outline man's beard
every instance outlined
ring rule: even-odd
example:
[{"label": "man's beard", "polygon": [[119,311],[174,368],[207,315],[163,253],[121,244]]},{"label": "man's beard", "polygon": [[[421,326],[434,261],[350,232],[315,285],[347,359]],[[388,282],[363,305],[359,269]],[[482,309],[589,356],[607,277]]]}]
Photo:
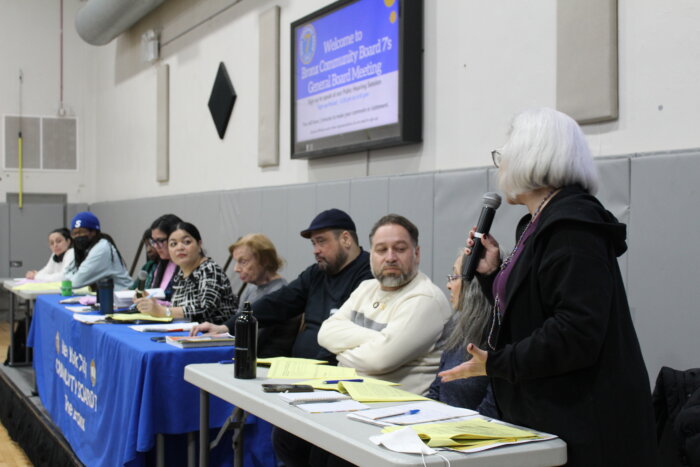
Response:
[{"label": "man's beard", "polygon": [[378,280],[383,287],[393,288],[397,287],[401,287],[409,282],[415,277],[417,273],[415,269],[413,268],[405,272],[402,272],[398,275],[386,275],[380,271],[376,271],[373,265],[371,268],[373,276]]},{"label": "man's beard", "polygon": [[330,275],[334,275],[341,271],[348,257],[348,253],[342,249],[338,249],[335,260],[332,263],[327,261],[326,259],[321,259],[318,263],[319,268],[325,272]]}]

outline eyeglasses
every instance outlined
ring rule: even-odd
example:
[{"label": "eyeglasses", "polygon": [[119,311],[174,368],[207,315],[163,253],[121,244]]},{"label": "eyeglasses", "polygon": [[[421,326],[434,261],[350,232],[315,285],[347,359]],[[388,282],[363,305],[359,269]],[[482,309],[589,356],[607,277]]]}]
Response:
[{"label": "eyeglasses", "polygon": [[149,241],[151,245],[155,247],[157,246],[161,246],[167,243],[167,238],[162,238],[154,239],[156,238],[151,238]]},{"label": "eyeglasses", "polygon": [[495,167],[498,168],[500,167],[501,159],[502,158],[501,153],[499,150],[492,150],[491,153],[493,162]]},{"label": "eyeglasses", "polygon": [[446,276],[449,283],[458,279],[464,279],[465,277],[465,275],[461,274],[449,274]]}]

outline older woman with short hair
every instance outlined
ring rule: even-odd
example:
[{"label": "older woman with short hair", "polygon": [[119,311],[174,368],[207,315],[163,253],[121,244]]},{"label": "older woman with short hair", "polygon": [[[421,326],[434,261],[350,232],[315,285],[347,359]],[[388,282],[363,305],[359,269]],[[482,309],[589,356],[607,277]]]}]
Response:
[{"label": "older woman with short hair", "polygon": [[[252,303],[264,296],[284,286],[287,282],[278,272],[284,263],[271,240],[265,235],[258,233],[254,233],[243,236],[228,248],[235,262],[234,270],[242,281],[247,284],[239,299],[239,309],[247,302]],[[285,322],[260,328],[258,338],[258,356],[262,358],[278,356],[291,356],[291,350],[300,326],[301,316],[289,319]],[[235,321],[235,315],[225,325],[217,326],[211,323],[203,323],[192,329],[191,334],[195,335],[199,332],[204,332],[210,334],[224,333],[233,328]]]},{"label": "older woman with short hair", "polygon": [[[656,446],[649,380],[631,317],[617,258],[626,251],[626,228],[593,196],[598,186],[597,172],[583,133],[575,121],[563,113],[550,109],[532,109],[514,117],[507,144],[492,154],[498,170],[499,184],[509,203],[526,205],[529,213],[522,218],[516,230],[516,245],[508,256],[502,260],[496,240],[488,234],[481,239],[486,253],[477,266],[477,278],[495,305],[485,351],[469,343],[470,360],[440,374],[444,381],[481,375],[490,375],[498,406],[505,421],[559,435],[568,445],[568,465],[583,466],[631,465],[638,466],[656,466]],[[468,252],[473,245],[473,229],[467,242]]]}]

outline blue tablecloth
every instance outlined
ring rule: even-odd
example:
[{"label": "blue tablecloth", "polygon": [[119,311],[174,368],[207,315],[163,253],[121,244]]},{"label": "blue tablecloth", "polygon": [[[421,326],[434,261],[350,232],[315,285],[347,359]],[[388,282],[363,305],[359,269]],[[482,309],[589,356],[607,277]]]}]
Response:
[{"label": "blue tablecloth", "polygon": [[[154,448],[156,434],[180,434],[199,430],[199,393],[196,387],[183,380],[184,366],[193,363],[215,362],[233,357],[232,347],[219,347],[183,349],[149,340],[159,333],[140,333],[123,324],[105,324],[87,325],[73,319],[73,314],[57,302],[63,297],[57,295],[46,295],[37,297],[28,343],[34,350],[34,365],[37,386],[41,400],[54,422],[59,427],[81,461],[88,465],[109,465],[142,464],[146,462],[144,453]],[[233,410],[233,406],[213,396],[210,403],[210,428],[220,427]],[[270,456],[269,430],[255,429],[264,439],[250,441]],[[250,423],[268,424],[252,416]],[[265,460],[254,465],[270,464]],[[186,459],[180,458],[177,463],[185,463]]]}]

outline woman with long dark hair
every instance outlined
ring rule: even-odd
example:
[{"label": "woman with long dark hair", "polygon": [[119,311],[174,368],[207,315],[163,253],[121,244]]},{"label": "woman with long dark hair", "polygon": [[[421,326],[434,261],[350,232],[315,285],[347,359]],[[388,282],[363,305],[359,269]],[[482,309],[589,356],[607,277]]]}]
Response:
[{"label": "woman with long dark hair", "polygon": [[64,279],[64,273],[67,266],[73,262],[74,256],[70,232],[67,228],[63,227],[51,231],[48,237],[49,246],[52,252],[52,254],[46,265],[40,270],[32,270],[27,272],[25,276],[28,279],[33,279],[38,281],[49,282],[60,281]]},{"label": "woman with long dark hair", "polygon": [[74,261],[66,268],[65,279],[72,281],[73,288],[80,288],[88,285],[94,288],[97,281],[106,278],[111,278],[114,283],[114,290],[127,289],[131,283],[124,261],[113,239],[101,231],[99,219],[92,212],[85,211],[75,215],[71,222],[71,234],[73,239]]},{"label": "woman with long dark hair", "polygon": [[174,231],[176,226],[182,221],[179,217],[173,214],[166,214],[157,218],[152,224],[150,228],[150,243],[158,254],[157,266],[153,272],[151,281],[148,285],[148,288],[157,288],[162,289],[165,293],[165,300],[170,301],[173,291],[173,280],[179,271],[179,267],[172,261],[168,246],[168,237]]},{"label": "woman with long dark hair", "polygon": [[140,312],[148,314],[202,322],[207,321],[217,324],[223,323],[235,313],[236,302],[229,279],[217,264],[203,253],[201,235],[195,226],[186,222],[179,222],[168,238],[168,245],[170,256],[180,269],[174,280],[173,287],[172,306],[163,304],[152,298],[142,298],[134,300]]}]

